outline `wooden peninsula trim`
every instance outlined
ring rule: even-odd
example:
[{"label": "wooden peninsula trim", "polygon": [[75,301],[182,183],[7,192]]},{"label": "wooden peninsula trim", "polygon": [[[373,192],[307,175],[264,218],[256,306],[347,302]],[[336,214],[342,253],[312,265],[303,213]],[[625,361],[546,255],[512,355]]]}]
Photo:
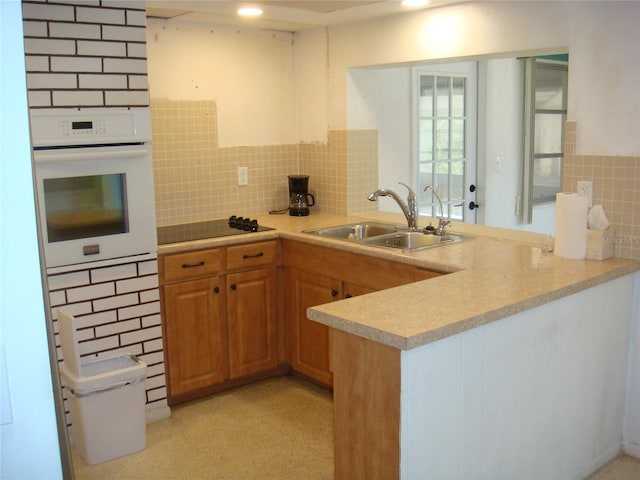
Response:
[{"label": "wooden peninsula trim", "polygon": [[401,352],[394,348],[335,329],[330,329],[331,362],[334,378],[334,436],[335,480],[369,479],[391,480],[400,478],[400,396],[401,374]]}]

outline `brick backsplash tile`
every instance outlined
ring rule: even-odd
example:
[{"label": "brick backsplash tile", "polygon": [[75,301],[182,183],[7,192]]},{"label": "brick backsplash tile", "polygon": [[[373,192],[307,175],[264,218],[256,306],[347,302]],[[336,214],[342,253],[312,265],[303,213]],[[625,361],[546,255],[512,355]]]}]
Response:
[{"label": "brick backsplash tile", "polygon": [[52,73],[53,72],[102,72],[102,62],[100,58],[94,57],[83,57],[71,56],[67,57],[63,56],[55,56],[50,59]]},{"label": "brick backsplash tile", "polygon": [[102,57],[125,57],[127,54],[127,48],[126,43],[110,41],[77,41],[77,53],[80,55]]},{"label": "brick backsplash tile", "polygon": [[47,72],[50,70],[49,63],[49,56],[27,56],[25,60],[26,70],[29,72]]},{"label": "brick backsplash tile", "polygon": [[48,276],[48,286],[50,291],[60,290],[61,289],[86,285],[90,283],[89,271],[85,270],[83,271],[78,271]]},{"label": "brick backsplash tile", "polygon": [[49,297],[49,301],[51,306],[53,307],[65,304],[67,302],[66,297],[65,290],[61,291],[50,292]]},{"label": "brick backsplash tile", "polygon": [[25,40],[25,52],[28,54],[44,54],[67,55],[73,55],[75,52],[75,43],[73,40],[53,39],[27,38]]},{"label": "brick backsplash tile", "polygon": [[23,21],[23,32],[25,36],[34,37],[47,37],[48,33],[47,23],[42,21]]},{"label": "brick backsplash tile", "polygon": [[146,90],[142,91],[124,90],[119,91],[111,90],[107,90],[105,93],[105,106],[147,106],[149,103],[149,96]]},{"label": "brick backsplash tile", "polygon": [[158,274],[158,264],[157,260],[147,261],[137,263],[138,271],[138,275],[143,275]]},{"label": "brick backsplash tile", "polygon": [[145,328],[153,326],[161,325],[162,322],[160,313],[156,315],[154,315],[143,317],[142,320],[142,327]]},{"label": "brick backsplash tile", "polygon": [[56,38],[94,39],[101,39],[101,32],[100,25],[91,25],[71,23],[65,23],[49,22],[49,37]]},{"label": "brick backsplash tile", "polygon": [[130,10],[126,10],[126,24],[132,26],[146,26],[146,12],[142,11]]},{"label": "brick backsplash tile", "polygon": [[137,344],[142,344],[147,341],[161,337],[162,333],[160,327],[153,327],[146,329],[142,329],[126,333],[121,334],[120,338],[122,345]]},{"label": "brick backsplash tile", "polygon": [[105,7],[112,7],[129,9],[140,10],[145,10],[145,0],[102,0],[101,5]]},{"label": "brick backsplash tile", "polygon": [[158,401],[163,400],[167,397],[166,388],[161,388],[157,389],[149,389],[147,392],[147,401],[148,403],[152,403]]},{"label": "brick backsplash tile", "polygon": [[31,89],[45,89],[68,88],[77,88],[77,78],[75,74],[58,73],[54,74],[46,73],[27,73],[27,86]]},{"label": "brick backsplash tile", "polygon": [[116,290],[118,294],[122,294],[137,291],[152,289],[158,287],[158,278],[156,274],[151,276],[145,276],[124,280],[120,280],[116,282]]},{"label": "brick backsplash tile", "polygon": [[104,58],[104,72],[119,73],[136,73],[147,74],[147,64],[145,59],[126,59]]},{"label": "brick backsplash tile", "polygon": [[93,307],[92,302],[83,302],[79,303],[70,303],[52,308],[52,318],[57,321],[57,312],[58,308],[61,309],[67,313],[76,316],[88,314],[93,311]]},{"label": "brick backsplash tile", "polygon": [[85,91],[77,90],[75,91],[53,91],[52,96],[53,106],[58,107],[68,107],[79,106],[92,107],[104,105],[103,97],[103,93],[99,91]]},{"label": "brick backsplash tile", "polygon": [[75,288],[67,289],[67,300],[72,303],[105,297],[113,296],[116,292],[115,285],[111,282],[98,284]]},{"label": "brick backsplash tile", "polygon": [[137,330],[141,328],[140,321],[139,319],[129,319],[131,320],[121,321],[115,323],[103,325],[95,328],[95,337],[103,337],[112,335],[116,335]]},{"label": "brick backsplash tile", "polygon": [[148,368],[147,374],[147,378],[146,382],[145,387],[147,390],[151,390],[155,388],[163,388],[165,385],[165,379],[160,376],[155,376],[155,377],[149,374],[149,370]]},{"label": "brick backsplash tile", "polygon": [[[28,86],[30,108],[51,107],[55,108],[138,107],[149,105],[146,57],[145,1],[131,1],[119,0],[112,2],[96,0],[71,0],[44,2],[23,0],[23,29],[25,37],[25,53],[28,73],[37,73],[50,76],[41,80],[34,76]],[[67,79],[61,84],[62,78],[53,76],[58,72],[68,72],[74,75],[74,80]],[[90,73],[119,75],[91,76]]]},{"label": "brick backsplash tile", "polygon": [[31,107],[51,107],[52,105],[51,96],[51,92],[47,91],[29,91],[27,97],[28,95],[28,102]]},{"label": "brick backsplash tile", "polygon": [[135,277],[137,273],[136,264],[134,263],[125,264],[91,269],[90,276],[92,283],[95,283]]},{"label": "brick backsplash tile", "polygon": [[151,290],[143,291],[139,292],[140,300],[141,303],[146,303],[155,301],[159,300],[159,290],[157,289],[153,289]]},{"label": "brick backsplash tile", "polygon": [[78,22],[83,22],[99,24],[115,24],[124,25],[126,21],[126,15],[125,10],[108,8],[94,8],[77,6],[76,9],[76,17]]},{"label": "brick backsplash tile", "polygon": [[90,354],[98,352],[103,352],[109,350],[114,350],[120,346],[119,339],[116,335],[112,337],[107,337],[84,342],[79,343],[79,350],[81,355]]},{"label": "brick backsplash tile", "polygon": [[80,89],[126,89],[128,86],[128,77],[123,74],[80,74],[78,77],[78,84]]},{"label": "brick backsplash tile", "polygon": [[94,311],[111,310],[138,304],[138,295],[134,293],[131,294],[120,295],[104,299],[95,300],[91,303],[93,303]]},{"label": "brick backsplash tile", "polygon": [[126,56],[132,58],[146,58],[147,55],[146,44],[138,43],[127,43],[127,52]]},{"label": "brick backsplash tile", "polygon": [[86,315],[75,317],[76,324],[79,328],[83,328],[94,327],[106,324],[117,322],[117,312],[118,311],[114,310],[107,311]]},{"label": "brick backsplash tile", "polygon": [[135,317],[139,317],[149,315],[155,315],[160,313],[160,302],[150,302],[152,303],[140,304],[136,304],[126,307],[118,309],[118,316],[119,320],[123,320]]},{"label": "brick backsplash tile", "polygon": [[57,21],[74,21],[74,6],[43,4],[34,4],[23,2],[22,6],[23,18],[26,19],[31,20],[35,19]]},{"label": "brick backsplash tile", "polygon": [[102,38],[105,40],[129,41],[146,42],[146,33],[145,29],[137,26],[116,26],[102,25]]},{"label": "brick backsplash tile", "polygon": [[164,360],[163,352],[159,352],[145,353],[140,355],[140,359],[148,365],[159,365],[163,364]]}]

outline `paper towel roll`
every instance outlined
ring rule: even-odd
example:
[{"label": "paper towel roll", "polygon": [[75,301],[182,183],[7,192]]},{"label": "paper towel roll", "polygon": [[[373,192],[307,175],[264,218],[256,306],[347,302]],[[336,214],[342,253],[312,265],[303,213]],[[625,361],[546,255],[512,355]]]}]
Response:
[{"label": "paper towel roll", "polygon": [[556,194],[556,201],[555,236],[554,253],[561,257],[573,259],[584,259],[586,254],[587,228],[588,208],[587,197],[580,196],[576,193],[567,192]]}]

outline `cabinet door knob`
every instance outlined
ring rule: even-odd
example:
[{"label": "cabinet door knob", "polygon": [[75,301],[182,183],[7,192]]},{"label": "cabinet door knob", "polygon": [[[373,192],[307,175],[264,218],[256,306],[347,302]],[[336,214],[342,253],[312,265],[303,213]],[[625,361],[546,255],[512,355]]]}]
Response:
[{"label": "cabinet door knob", "polygon": [[336,290],[331,290],[331,295],[332,297],[336,297],[338,295],[338,291]]},{"label": "cabinet door knob", "polygon": [[217,294],[220,292],[220,288],[217,286],[213,288],[213,292]]},{"label": "cabinet door knob", "polygon": [[235,284],[231,284],[230,288],[232,289],[230,290],[235,290],[233,291],[237,290],[237,285]]}]

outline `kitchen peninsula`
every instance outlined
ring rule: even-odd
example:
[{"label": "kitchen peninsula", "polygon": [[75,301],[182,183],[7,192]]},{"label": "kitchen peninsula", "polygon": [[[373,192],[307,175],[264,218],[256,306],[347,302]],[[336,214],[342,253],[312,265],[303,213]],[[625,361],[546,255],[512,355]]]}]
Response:
[{"label": "kitchen peninsula", "polygon": [[[315,215],[304,218],[265,215],[257,219],[276,230],[232,238],[206,240],[161,246],[160,254],[207,248],[218,245],[277,239],[318,245],[411,265],[443,275],[308,309],[308,318],[331,327],[331,368],[334,378],[336,478],[582,478],[617,454],[621,447],[628,350],[639,261],[614,258],[603,262],[567,260],[544,252],[530,244],[466,232],[476,239],[408,254],[300,233],[304,230],[359,221],[353,217]],[[385,276],[385,270],[369,274]]]}]

